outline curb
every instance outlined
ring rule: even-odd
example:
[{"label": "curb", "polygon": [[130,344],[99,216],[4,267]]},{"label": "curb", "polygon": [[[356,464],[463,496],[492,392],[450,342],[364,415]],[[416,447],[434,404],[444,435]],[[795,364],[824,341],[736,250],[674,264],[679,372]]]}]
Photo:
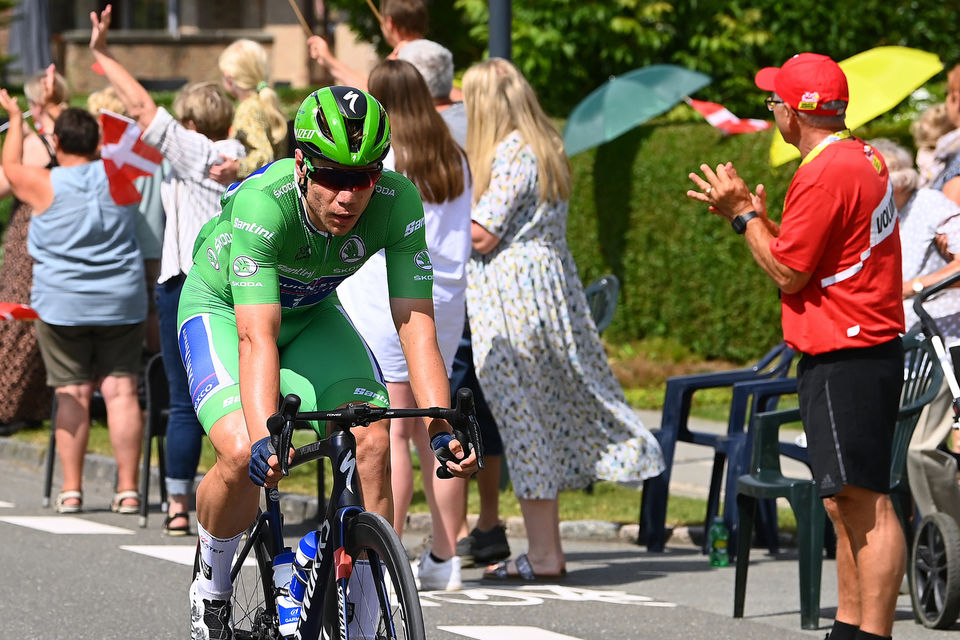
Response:
[{"label": "curb", "polygon": [[[640,525],[593,520],[575,520],[560,522],[561,539],[569,540],[615,541],[636,544]],[[42,472],[44,468],[46,447],[26,442],[10,437],[0,437],[0,459],[11,461]],[[318,501],[317,497],[301,494],[281,493],[281,503],[286,523],[299,524],[317,517]],[[89,453],[85,456],[84,479],[112,483],[116,475],[116,464],[112,457]],[[668,532],[668,542],[673,546],[698,547],[703,538],[703,527],[679,526]],[[429,535],[432,531],[430,513],[410,513],[405,530],[409,533]],[[511,538],[526,538],[526,531],[522,517],[514,516],[506,520],[507,535]],[[157,467],[151,467],[151,486],[156,487],[159,480]],[[474,526],[476,515],[469,515],[468,526]]]}]

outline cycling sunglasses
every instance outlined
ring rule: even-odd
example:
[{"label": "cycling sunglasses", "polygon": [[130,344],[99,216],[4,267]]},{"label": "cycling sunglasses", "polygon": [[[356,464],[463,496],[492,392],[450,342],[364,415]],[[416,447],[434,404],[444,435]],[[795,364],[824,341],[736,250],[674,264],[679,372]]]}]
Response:
[{"label": "cycling sunglasses", "polygon": [[382,175],[382,163],[378,163],[375,167],[364,170],[349,170],[332,167],[314,167],[306,159],[304,162],[307,178],[325,188],[336,191],[358,191],[373,187]]}]

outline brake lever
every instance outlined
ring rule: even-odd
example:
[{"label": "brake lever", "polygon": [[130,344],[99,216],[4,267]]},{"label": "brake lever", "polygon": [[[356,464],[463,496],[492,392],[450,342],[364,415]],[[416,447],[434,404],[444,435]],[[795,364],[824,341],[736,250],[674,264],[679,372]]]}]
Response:
[{"label": "brake lever", "polygon": [[[473,395],[469,388],[461,388],[457,392],[454,415],[450,421],[454,436],[461,444],[465,444],[465,455],[469,455],[471,451],[475,452],[479,470],[485,468],[482,441],[477,420],[475,414],[475,405]],[[455,477],[444,465],[437,469],[438,478],[445,479]]]},{"label": "brake lever", "polygon": [[283,398],[279,411],[267,418],[267,427],[281,467],[281,473],[286,478],[289,474],[289,452],[291,447],[293,434],[295,427],[295,418],[299,410],[301,402],[300,398],[294,394],[289,394]]}]

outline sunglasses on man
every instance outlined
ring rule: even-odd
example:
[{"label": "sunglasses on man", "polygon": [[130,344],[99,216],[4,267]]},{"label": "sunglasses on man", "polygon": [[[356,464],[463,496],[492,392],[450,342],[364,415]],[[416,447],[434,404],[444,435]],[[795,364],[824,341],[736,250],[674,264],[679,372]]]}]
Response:
[{"label": "sunglasses on man", "polygon": [[333,167],[314,167],[308,159],[304,158],[304,165],[307,178],[325,188],[336,191],[360,191],[374,186],[381,176],[383,171],[382,163],[378,163],[374,168],[352,170]]}]

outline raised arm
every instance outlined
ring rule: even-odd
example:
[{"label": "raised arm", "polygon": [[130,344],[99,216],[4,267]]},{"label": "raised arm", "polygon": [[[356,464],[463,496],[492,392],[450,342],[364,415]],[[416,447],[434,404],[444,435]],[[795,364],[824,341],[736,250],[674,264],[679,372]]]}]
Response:
[{"label": "raised arm", "polygon": [[143,86],[112,56],[107,47],[107,36],[112,14],[112,6],[108,4],[98,17],[95,11],[90,13],[92,27],[90,47],[106,78],[114,88],[130,116],[136,120],[142,129],[146,129],[154,119],[157,111],[157,105]]},{"label": "raised arm", "polygon": [[53,201],[53,192],[49,169],[23,165],[23,116],[17,100],[9,95],[5,89],[0,89],[0,107],[7,111],[10,119],[8,133],[2,149],[2,166],[4,174],[15,196],[33,208],[35,213],[40,213],[48,208]]},{"label": "raised arm", "polygon": [[325,40],[320,36],[315,35],[308,38],[307,43],[310,56],[329,71],[338,84],[356,87],[367,91],[367,79],[363,74],[351,68],[334,56]]}]

